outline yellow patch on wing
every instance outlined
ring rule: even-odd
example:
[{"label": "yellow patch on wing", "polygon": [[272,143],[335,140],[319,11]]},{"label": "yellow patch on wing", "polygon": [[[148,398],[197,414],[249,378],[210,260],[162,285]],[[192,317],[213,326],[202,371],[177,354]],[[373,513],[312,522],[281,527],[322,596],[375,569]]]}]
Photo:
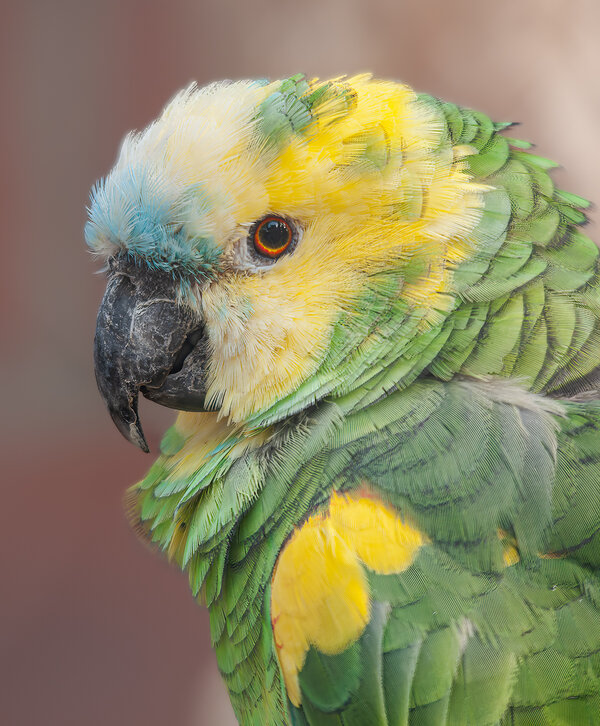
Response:
[{"label": "yellow patch on wing", "polygon": [[422,533],[409,526],[401,520],[397,513],[386,507],[378,500],[370,498],[353,499],[334,495],[330,503],[330,519],[337,532],[367,567],[380,574],[389,574],[403,571],[411,564],[415,553],[424,542]]},{"label": "yellow patch on wing", "polygon": [[503,529],[498,529],[498,536],[501,541],[503,550],[502,550],[504,566],[508,567],[512,566],[520,562],[520,554],[517,545],[516,539]]},{"label": "yellow patch on wing", "polygon": [[310,645],[324,653],[333,654],[341,652],[361,635],[369,619],[369,591],[364,566],[381,574],[398,573],[409,567],[425,539],[421,533],[400,519],[399,515],[379,500],[365,496],[339,495],[333,493],[327,510],[308,519],[292,536],[280,554],[273,574],[271,593],[271,617],[276,647],[289,698],[297,707],[301,700],[298,676]]},{"label": "yellow patch on wing", "polygon": [[503,560],[505,565],[509,567],[516,564],[520,561],[520,556],[518,550],[514,545],[508,544],[504,544],[503,553]]}]

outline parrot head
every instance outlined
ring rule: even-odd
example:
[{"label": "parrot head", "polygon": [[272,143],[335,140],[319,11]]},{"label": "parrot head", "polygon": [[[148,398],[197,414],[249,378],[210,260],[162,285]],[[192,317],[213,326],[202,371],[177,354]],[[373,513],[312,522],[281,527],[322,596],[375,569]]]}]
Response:
[{"label": "parrot head", "polygon": [[115,166],[92,190],[85,241],[94,253],[107,259],[108,284],[98,315],[95,345],[96,380],[115,424],[128,439],[147,451],[137,411],[138,395],[181,411],[215,411],[232,422],[255,427],[272,423],[332,393],[343,396],[366,369],[388,366],[395,345],[423,334],[452,308],[452,270],[474,247],[486,188],[475,184],[463,165],[459,151],[443,141],[444,128],[433,110],[404,85],[370,80],[368,76],[322,82],[295,76],[284,81],[222,83],[181,91],[148,128],[125,139]]}]

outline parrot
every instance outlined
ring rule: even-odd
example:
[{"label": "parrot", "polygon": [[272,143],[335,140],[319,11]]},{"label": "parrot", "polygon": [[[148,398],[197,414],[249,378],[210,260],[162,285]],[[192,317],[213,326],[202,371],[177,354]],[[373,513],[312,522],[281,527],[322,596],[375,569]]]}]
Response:
[{"label": "parrot", "polygon": [[592,726],[600,723],[600,250],[584,231],[589,201],[557,188],[550,175],[555,163],[532,152],[532,144],[512,137],[512,124],[368,74],[321,80],[298,74],[282,80],[223,81],[179,91],[150,126],[125,138],[113,169],[92,188],[85,231],[87,247],[105,264],[107,280],[95,331],[94,362],[98,389],[116,426],[129,441],[148,451],[138,412],[139,396],[179,412],[145,478],[125,493],[127,513],[136,532],[188,576],[193,597],[209,611],[211,643],[237,719],[243,726]]}]

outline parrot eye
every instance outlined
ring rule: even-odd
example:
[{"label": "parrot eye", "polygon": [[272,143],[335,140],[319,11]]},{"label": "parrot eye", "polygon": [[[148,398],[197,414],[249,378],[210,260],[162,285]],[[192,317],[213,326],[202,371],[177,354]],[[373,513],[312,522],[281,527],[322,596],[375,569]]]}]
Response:
[{"label": "parrot eye", "polygon": [[292,226],[288,221],[281,217],[273,215],[269,215],[254,224],[250,232],[250,237],[253,243],[254,248],[259,255],[273,259],[282,255],[285,251],[289,249],[294,239],[294,234]]}]

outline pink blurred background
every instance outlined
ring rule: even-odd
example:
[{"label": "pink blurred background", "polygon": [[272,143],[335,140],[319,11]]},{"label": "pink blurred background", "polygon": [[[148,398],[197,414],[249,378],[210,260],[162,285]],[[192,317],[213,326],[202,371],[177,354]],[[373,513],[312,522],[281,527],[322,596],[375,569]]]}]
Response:
[{"label": "pink blurred background", "polygon": [[[207,616],[190,597],[185,578],[139,544],[127,526],[120,503],[124,488],[142,476],[152,460],[126,443],[113,427],[95,390],[91,353],[96,310],[103,291],[103,280],[83,245],[82,231],[89,188],[95,179],[109,170],[124,132],[147,125],[176,90],[195,78],[200,84],[220,78],[283,77],[299,71],[322,77],[367,70],[489,113],[495,120],[521,120],[518,135],[537,142],[538,152],[566,165],[556,176],[562,186],[599,202],[598,145],[600,110],[600,4],[595,0],[423,0],[419,2],[349,0],[145,1],[37,1],[3,4],[0,72],[3,76],[1,113],[3,238],[0,294],[3,425],[2,460],[0,647],[0,723],[10,726],[165,726],[209,726],[234,723],[210,647]],[[153,450],[172,414],[143,404],[142,416]],[[589,234],[599,239],[593,223]]]}]

